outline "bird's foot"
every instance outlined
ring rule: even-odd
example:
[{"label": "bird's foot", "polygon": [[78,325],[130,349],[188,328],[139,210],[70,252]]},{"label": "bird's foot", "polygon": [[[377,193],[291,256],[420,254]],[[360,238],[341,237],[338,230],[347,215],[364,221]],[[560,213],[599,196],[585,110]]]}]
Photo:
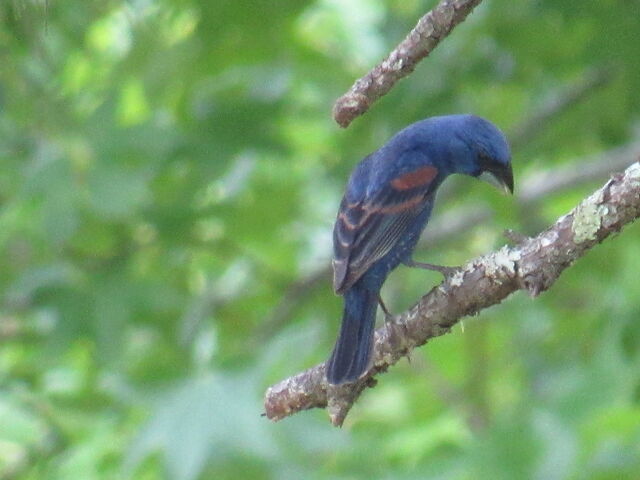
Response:
[{"label": "bird's foot", "polygon": [[457,272],[461,267],[452,267],[436,265],[427,263],[418,262],[411,259],[405,262],[404,262],[406,266],[414,268],[418,268],[436,271],[447,277],[451,276]]},{"label": "bird's foot", "polygon": [[393,323],[394,319],[394,315],[390,313],[383,301],[380,295],[378,295],[378,302],[385,315],[385,323]]}]

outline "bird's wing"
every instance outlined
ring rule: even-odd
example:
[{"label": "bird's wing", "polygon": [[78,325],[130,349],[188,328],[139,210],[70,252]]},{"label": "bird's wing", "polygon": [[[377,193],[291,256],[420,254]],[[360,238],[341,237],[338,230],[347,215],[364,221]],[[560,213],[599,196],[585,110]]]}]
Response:
[{"label": "bird's wing", "polygon": [[439,171],[433,166],[422,166],[393,178],[364,198],[350,201],[347,195],[343,198],[335,225],[333,238],[334,242],[334,290],[338,293],[342,293],[356,282],[368,269],[372,264],[387,254],[404,234],[413,221],[422,211],[426,204],[425,198],[430,186]]}]

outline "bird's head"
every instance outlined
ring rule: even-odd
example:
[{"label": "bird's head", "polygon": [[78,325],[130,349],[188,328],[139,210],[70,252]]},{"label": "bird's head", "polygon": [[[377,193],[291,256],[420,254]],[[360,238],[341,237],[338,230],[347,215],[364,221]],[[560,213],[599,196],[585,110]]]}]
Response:
[{"label": "bird's head", "polygon": [[476,164],[472,175],[491,184],[507,193],[513,193],[514,187],[510,148],[504,135],[498,128],[488,121],[476,116],[469,115],[467,120],[468,126],[466,130],[468,137],[467,141],[470,148]]},{"label": "bird's head", "polygon": [[457,156],[454,152],[454,156],[462,160],[457,166],[457,172],[470,175],[485,181],[508,193],[513,193],[514,187],[510,148],[503,133],[489,121],[473,115],[461,115],[457,116],[456,144],[464,150],[464,155]]}]

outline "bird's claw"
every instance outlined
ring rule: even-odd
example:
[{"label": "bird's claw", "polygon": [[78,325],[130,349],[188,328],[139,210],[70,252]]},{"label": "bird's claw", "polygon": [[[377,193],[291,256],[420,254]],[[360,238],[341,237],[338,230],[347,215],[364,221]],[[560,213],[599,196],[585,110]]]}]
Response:
[{"label": "bird's claw", "polygon": [[448,277],[453,276],[456,272],[460,270],[460,267],[453,267],[437,265],[427,263],[419,262],[413,260],[409,260],[405,262],[406,266],[414,268],[420,268],[440,272],[443,276]]},{"label": "bird's claw", "polygon": [[383,311],[385,318],[385,323],[393,323],[394,321],[394,315],[390,313],[383,301],[380,295],[378,295],[378,302],[380,306]]}]

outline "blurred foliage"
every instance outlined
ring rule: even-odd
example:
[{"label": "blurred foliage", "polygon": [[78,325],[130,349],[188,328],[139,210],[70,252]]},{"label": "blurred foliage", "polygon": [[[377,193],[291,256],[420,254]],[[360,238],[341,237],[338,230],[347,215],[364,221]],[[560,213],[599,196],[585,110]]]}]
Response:
[{"label": "blurred foliage", "polygon": [[[330,120],[331,103],[404,36],[434,2],[354,0],[251,2],[176,0],[85,1],[5,0],[0,3],[0,164],[0,287],[0,479],[170,479],[174,480],[255,478],[632,479],[640,472],[640,291],[639,224],[597,248],[564,274],[552,290],[533,302],[521,293],[415,352],[363,396],[341,431],[330,427],[323,412],[304,412],[275,425],[260,417],[263,391],[269,384],[327,358],[335,337],[341,306],[326,278],[299,289],[288,316],[273,315],[290,287],[325,267],[330,259],[332,222],[346,178],[355,163],[405,124],[439,113],[472,112],[488,117],[509,132],[596,69],[612,72],[610,82],[550,119],[513,153],[518,183],[537,170],[568,164],[579,168],[583,158],[636,139],[640,107],[640,3],[615,0],[486,0],[416,71],[345,131]],[[501,245],[504,227],[532,233],[570,208],[604,179],[554,194],[527,210],[468,179],[453,179],[434,216],[443,217],[450,209],[487,203],[498,213],[494,219],[418,254],[429,261],[453,265]],[[396,311],[406,308],[440,279],[430,273],[400,270],[389,280],[383,295]]]}]

